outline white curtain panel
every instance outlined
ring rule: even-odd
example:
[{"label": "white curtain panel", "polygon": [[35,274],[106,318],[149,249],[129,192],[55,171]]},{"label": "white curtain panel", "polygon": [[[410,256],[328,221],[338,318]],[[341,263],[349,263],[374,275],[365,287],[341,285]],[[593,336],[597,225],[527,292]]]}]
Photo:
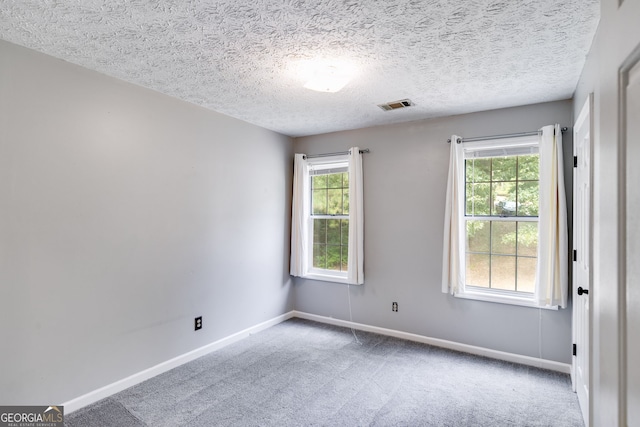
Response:
[{"label": "white curtain panel", "polygon": [[562,134],[560,125],[556,124],[543,127],[539,147],[539,159],[540,163],[539,176],[539,221],[538,258],[536,278],[536,301],[541,306],[555,306],[566,307],[568,290],[568,253],[567,220],[562,145]]},{"label": "white curtain panel", "polygon": [[306,272],[308,260],[308,255],[307,251],[308,245],[308,224],[307,219],[308,215],[305,194],[309,194],[307,188],[309,184],[307,177],[307,162],[304,154],[295,154],[294,159],[293,193],[292,198],[292,219],[291,242],[290,274],[294,276],[303,276]]},{"label": "white curtain panel", "polygon": [[442,292],[454,295],[459,291],[464,282],[464,272],[462,268],[462,262],[464,254],[464,248],[459,231],[462,225],[464,209],[460,192],[464,190],[463,186],[459,179],[460,175],[460,171],[464,166],[464,158],[461,146],[457,141],[460,137],[452,134],[450,146],[450,159],[446,198],[443,249]]},{"label": "white curtain panel", "polygon": [[349,157],[349,233],[348,256],[348,264],[347,283],[360,285],[364,283],[364,216],[363,193],[363,179],[362,156],[358,147],[351,147]]}]

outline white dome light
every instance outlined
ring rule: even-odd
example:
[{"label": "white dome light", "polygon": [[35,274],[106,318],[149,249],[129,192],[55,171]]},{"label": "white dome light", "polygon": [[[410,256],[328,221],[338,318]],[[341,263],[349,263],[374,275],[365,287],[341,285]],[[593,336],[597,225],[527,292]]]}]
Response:
[{"label": "white dome light", "polygon": [[342,89],[351,79],[352,75],[348,70],[339,68],[333,65],[329,65],[316,69],[311,78],[306,83],[304,86],[305,88],[317,91],[334,93]]}]

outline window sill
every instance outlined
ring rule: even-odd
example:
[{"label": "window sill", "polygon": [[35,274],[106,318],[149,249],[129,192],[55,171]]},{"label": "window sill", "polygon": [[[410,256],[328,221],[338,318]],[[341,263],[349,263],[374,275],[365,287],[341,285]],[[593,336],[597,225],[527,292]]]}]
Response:
[{"label": "window sill", "polygon": [[314,280],[337,283],[348,284],[346,276],[334,275],[329,274],[313,273],[308,273],[301,277],[305,279],[309,279]]},{"label": "window sill", "polygon": [[497,303],[521,306],[525,307],[546,309],[551,310],[558,310],[558,306],[540,306],[534,301],[532,297],[530,298],[523,296],[513,295],[509,293],[479,291],[471,290],[467,290],[464,292],[455,294],[455,297],[459,298],[483,301]]}]

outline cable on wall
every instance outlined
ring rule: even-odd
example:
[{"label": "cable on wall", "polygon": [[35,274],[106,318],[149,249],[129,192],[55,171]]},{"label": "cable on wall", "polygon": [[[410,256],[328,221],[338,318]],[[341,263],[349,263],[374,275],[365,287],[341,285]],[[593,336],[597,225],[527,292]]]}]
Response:
[{"label": "cable on wall", "polygon": [[[348,296],[349,314],[350,322],[353,323],[352,314],[352,310],[350,296],[350,284],[347,284],[348,288]],[[356,342],[360,345],[362,345],[357,336],[353,327],[351,327],[351,330]]]},{"label": "cable on wall", "polygon": [[542,359],[542,310],[543,309],[539,308],[539,334],[538,338],[539,354],[539,359]]}]

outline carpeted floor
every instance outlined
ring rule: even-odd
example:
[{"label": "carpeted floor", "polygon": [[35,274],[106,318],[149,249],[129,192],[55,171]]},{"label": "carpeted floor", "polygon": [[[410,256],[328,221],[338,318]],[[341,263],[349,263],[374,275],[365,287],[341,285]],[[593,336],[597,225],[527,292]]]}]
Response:
[{"label": "carpeted floor", "polygon": [[300,319],[291,319],[234,344],[172,370],[66,416],[66,426],[370,426],[583,426],[580,409],[568,375],[456,352],[427,345],[359,331],[357,335],[361,344],[356,343],[350,330]]}]

